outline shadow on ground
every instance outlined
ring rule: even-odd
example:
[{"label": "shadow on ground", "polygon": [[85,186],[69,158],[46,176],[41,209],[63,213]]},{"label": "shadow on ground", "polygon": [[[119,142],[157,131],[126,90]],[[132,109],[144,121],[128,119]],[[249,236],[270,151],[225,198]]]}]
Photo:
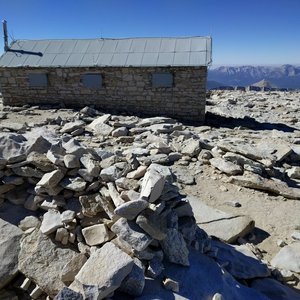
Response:
[{"label": "shadow on ground", "polygon": [[253,118],[246,116],[243,118],[224,117],[207,111],[206,115],[206,119],[205,124],[209,126],[218,128],[223,127],[232,129],[236,127],[241,127],[254,130],[272,130],[274,129],[279,131],[288,132],[293,132],[300,129],[298,129],[287,125],[286,124],[278,123],[260,122]]}]

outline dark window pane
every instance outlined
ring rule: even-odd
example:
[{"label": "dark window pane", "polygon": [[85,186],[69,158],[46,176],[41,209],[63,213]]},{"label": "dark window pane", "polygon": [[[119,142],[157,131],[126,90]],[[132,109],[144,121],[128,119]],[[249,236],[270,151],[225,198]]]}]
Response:
[{"label": "dark window pane", "polygon": [[152,86],[155,87],[172,87],[173,85],[173,75],[170,73],[156,73],[152,74]]},{"label": "dark window pane", "polygon": [[30,73],[29,76],[29,83],[30,87],[47,87],[48,83],[47,76],[47,74],[43,73]]},{"label": "dark window pane", "polygon": [[101,74],[85,74],[83,75],[82,76],[82,82],[83,86],[89,88],[98,89],[102,87],[102,78]]}]

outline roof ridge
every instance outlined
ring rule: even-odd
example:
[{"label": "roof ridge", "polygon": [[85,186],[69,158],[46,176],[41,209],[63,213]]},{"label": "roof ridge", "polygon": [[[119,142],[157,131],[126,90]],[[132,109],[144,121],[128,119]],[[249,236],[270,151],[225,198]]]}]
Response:
[{"label": "roof ridge", "polygon": [[179,39],[198,38],[211,38],[211,36],[165,36],[161,37],[157,36],[153,37],[148,37],[144,36],[146,37],[118,37],[120,38],[114,37],[108,37],[102,38],[104,37],[88,38],[51,38],[45,39],[47,38],[39,39],[16,39],[12,41],[12,43],[16,42],[25,41],[65,41],[92,40],[119,40],[138,39]]}]

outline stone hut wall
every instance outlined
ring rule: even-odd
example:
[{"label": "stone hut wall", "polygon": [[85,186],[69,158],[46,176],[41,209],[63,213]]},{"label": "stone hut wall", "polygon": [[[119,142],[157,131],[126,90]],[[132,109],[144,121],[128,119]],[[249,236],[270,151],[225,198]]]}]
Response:
[{"label": "stone hut wall", "polygon": [[[64,68],[43,68],[22,67],[18,68],[0,68],[0,87],[5,105],[17,106],[27,104],[35,105],[42,104],[63,104],[68,107],[76,107],[93,106],[103,111],[122,112],[154,116],[163,115],[177,118],[183,120],[203,122],[205,115],[206,81],[207,67],[142,67],[136,68],[132,67],[124,68],[119,67],[91,68],[78,67]],[[101,73],[103,80],[103,86],[99,89],[85,88],[81,81],[81,75],[87,73]],[[173,76],[173,87],[152,87],[152,73],[171,72]],[[34,88],[29,85],[28,73],[47,73],[48,79],[48,86]]]}]

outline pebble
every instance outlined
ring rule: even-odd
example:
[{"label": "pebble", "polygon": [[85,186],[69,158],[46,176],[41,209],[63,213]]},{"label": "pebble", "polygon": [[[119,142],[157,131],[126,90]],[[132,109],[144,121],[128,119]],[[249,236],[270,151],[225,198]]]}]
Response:
[{"label": "pebble", "polygon": [[169,278],[165,278],[167,279],[164,279],[163,283],[164,287],[168,290],[172,290],[174,292],[178,293],[179,291],[179,283],[176,281]]}]

